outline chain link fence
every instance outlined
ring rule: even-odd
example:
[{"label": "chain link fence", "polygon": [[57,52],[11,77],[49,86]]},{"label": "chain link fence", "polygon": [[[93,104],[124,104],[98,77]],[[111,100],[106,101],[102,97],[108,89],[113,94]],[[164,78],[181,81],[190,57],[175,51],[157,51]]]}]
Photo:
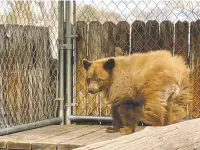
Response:
[{"label": "chain link fence", "polygon": [[76,79],[73,85],[75,93],[72,101],[78,105],[74,109],[74,115],[105,116],[111,116],[110,107],[107,103],[106,99],[107,99],[106,95],[102,92],[95,96],[91,96],[87,91],[87,86],[85,80],[85,72],[81,64],[82,58],[87,58],[91,60],[95,60],[100,58],[119,55],[128,55],[137,52],[146,52],[150,50],[167,49],[173,53],[171,54],[177,54],[182,55],[185,59],[192,72],[190,77],[193,83],[193,87],[194,99],[193,103],[187,106],[188,116],[191,118],[197,118],[200,114],[200,71],[199,65],[200,55],[200,10],[200,2],[196,1],[191,1],[181,0],[177,1],[153,0],[138,0],[134,1],[130,0],[100,0],[96,1],[90,0],[78,0],[76,5],[77,33],[78,36],[76,42],[76,65],[74,75]]},{"label": "chain link fence", "polygon": [[58,57],[56,40],[58,35],[58,1],[25,1],[5,0],[0,2],[0,56],[0,128],[6,128],[18,125],[35,122],[43,120],[55,118],[57,115],[57,109],[58,105],[56,101],[57,81],[57,63]]},{"label": "chain link fence", "polygon": [[[200,40],[200,23],[199,19],[200,13],[200,2],[196,1],[190,1],[138,0],[134,1],[130,0],[100,0],[96,1],[92,0],[76,0],[76,8],[73,2],[71,19],[76,20],[72,27],[73,34],[77,34],[76,41],[73,37],[73,57],[74,63],[72,68],[73,72],[73,80],[73,92],[72,105],[68,103],[63,109],[67,107],[72,107],[72,115],[81,116],[102,116],[111,117],[110,106],[107,102],[107,95],[102,92],[95,96],[88,94],[85,79],[85,71],[82,66],[82,59],[87,58],[91,60],[107,57],[121,55],[128,55],[137,52],[146,52],[150,50],[167,49],[173,53],[182,55],[185,59],[192,71],[190,76],[193,83],[194,102],[187,107],[188,114],[190,118],[197,118],[200,114],[200,82],[199,78]],[[0,2],[0,70],[0,129],[47,119],[56,118],[59,104],[54,100],[59,97],[57,94],[59,90],[57,62],[59,59],[57,43],[58,35],[58,1],[45,0],[41,1],[27,1],[29,0],[19,1],[5,0]],[[69,94],[63,93],[69,99]],[[69,82],[67,86],[69,89]]]}]

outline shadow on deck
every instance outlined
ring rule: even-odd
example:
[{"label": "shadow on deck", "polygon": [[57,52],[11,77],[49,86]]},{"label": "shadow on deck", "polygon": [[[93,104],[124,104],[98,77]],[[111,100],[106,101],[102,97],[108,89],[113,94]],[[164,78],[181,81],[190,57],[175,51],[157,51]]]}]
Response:
[{"label": "shadow on deck", "polygon": [[[53,126],[49,126],[30,130],[12,134],[3,136],[0,136],[0,150],[33,150],[70,150],[75,148],[84,146],[90,144],[107,140],[114,139],[120,136],[119,132],[110,134],[105,132],[107,126],[97,125],[51,125]],[[145,127],[139,127],[135,130],[139,131],[143,129]]]}]

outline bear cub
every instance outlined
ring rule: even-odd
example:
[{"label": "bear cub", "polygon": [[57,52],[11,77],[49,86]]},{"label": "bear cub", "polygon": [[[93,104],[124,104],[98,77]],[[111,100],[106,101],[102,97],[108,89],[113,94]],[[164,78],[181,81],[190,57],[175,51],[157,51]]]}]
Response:
[{"label": "bear cub", "polygon": [[179,122],[186,116],[185,106],[193,100],[191,84],[189,77],[190,70],[188,68],[183,58],[179,55],[172,56],[170,51],[164,50],[158,50],[156,51],[152,51],[145,53],[135,53],[129,56],[121,56],[105,58],[92,61],[85,59],[81,62],[86,71],[86,79],[88,91],[89,93],[94,94],[103,91],[108,94],[108,99],[111,104],[111,111],[113,119],[113,127],[109,127],[106,132],[112,133],[120,131],[121,135],[134,133],[137,123],[140,121],[153,126],[160,126],[167,125]]}]

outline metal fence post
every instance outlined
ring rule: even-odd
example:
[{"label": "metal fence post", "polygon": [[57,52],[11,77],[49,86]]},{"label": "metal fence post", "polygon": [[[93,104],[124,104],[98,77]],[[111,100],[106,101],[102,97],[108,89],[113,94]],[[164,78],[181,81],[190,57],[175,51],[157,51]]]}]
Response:
[{"label": "metal fence post", "polygon": [[65,34],[66,38],[65,38],[66,46],[66,50],[67,50],[66,55],[67,63],[66,68],[67,72],[66,79],[67,88],[66,86],[67,94],[66,111],[65,117],[66,123],[66,124],[70,124],[71,122],[69,118],[71,114],[72,100],[72,83],[73,85],[72,78],[72,56],[73,58],[72,51],[72,40],[71,40],[73,37],[72,32],[71,23],[72,25],[71,18],[71,0],[67,0],[66,2],[65,0],[65,21],[66,25],[65,28],[66,30]]},{"label": "metal fence post", "polygon": [[[73,98],[73,103],[76,104],[76,82],[77,84],[76,79],[76,59],[77,61],[76,54],[77,56],[76,51],[76,38],[73,38],[73,55],[74,53],[73,57],[73,61],[74,59],[73,64],[73,95],[72,100]],[[73,0],[73,35],[77,34],[76,33],[76,28],[77,30],[76,25],[76,0]],[[73,115],[77,114],[76,113],[76,109],[73,109]]]},{"label": "metal fence post", "polygon": [[65,124],[64,109],[64,50],[63,46],[64,42],[63,44],[64,38],[64,1],[59,1],[58,4],[58,17],[59,15],[58,22],[58,40],[59,44],[58,42],[59,56],[59,99],[58,97],[59,103],[59,117],[63,119],[62,124]]}]

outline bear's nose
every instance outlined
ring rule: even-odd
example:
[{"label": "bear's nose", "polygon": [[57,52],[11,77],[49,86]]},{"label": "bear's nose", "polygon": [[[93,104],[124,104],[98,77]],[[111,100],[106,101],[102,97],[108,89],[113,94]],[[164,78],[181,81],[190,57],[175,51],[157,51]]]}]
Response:
[{"label": "bear's nose", "polygon": [[96,92],[97,91],[93,89],[89,89],[88,92],[92,94],[95,94]]}]

